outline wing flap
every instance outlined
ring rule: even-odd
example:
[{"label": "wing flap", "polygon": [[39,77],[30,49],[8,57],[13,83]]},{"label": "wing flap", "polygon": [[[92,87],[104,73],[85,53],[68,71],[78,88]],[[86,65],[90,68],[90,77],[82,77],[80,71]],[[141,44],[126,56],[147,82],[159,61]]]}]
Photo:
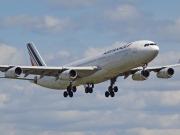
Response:
[{"label": "wing flap", "polygon": [[12,79],[23,80],[29,81],[33,81],[35,79],[27,78],[10,78],[4,77],[0,77],[1,78],[5,79],[4,78],[8,79]]}]

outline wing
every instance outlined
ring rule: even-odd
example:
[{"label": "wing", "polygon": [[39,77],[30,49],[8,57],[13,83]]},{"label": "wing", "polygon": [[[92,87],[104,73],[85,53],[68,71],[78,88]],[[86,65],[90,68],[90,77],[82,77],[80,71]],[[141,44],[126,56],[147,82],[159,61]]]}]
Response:
[{"label": "wing", "polygon": [[52,67],[40,66],[42,67],[38,66],[18,66],[4,65],[0,65],[0,70],[1,72],[5,72],[13,68],[17,67],[22,69],[24,76],[25,77],[27,77],[29,75],[40,75],[41,77],[48,76],[52,76],[57,77],[57,75],[61,74],[63,71],[72,69],[77,71],[78,75],[78,77],[85,77],[93,74],[99,70],[100,68],[96,66],[82,67]]},{"label": "wing", "polygon": [[[150,72],[155,71],[153,72],[158,72],[163,69],[167,68],[171,68],[180,66],[180,64],[175,64],[173,65],[162,66],[152,67],[147,67],[146,70],[148,70]],[[124,76],[125,80],[129,75],[131,75],[137,72],[138,71],[143,70],[143,68],[141,67],[137,67],[139,68],[135,68],[133,69],[119,74],[119,76]]]}]

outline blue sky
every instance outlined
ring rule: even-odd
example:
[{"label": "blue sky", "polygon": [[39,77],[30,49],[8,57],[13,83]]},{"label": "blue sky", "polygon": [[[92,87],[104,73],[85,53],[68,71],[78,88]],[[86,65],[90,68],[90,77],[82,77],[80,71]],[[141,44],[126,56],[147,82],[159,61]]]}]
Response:
[{"label": "blue sky", "polygon": [[[102,51],[112,47],[125,44],[136,40],[147,39],[156,42],[160,48],[160,54],[150,65],[150,66],[172,64],[177,63],[180,57],[180,37],[180,19],[179,0],[167,1],[169,0],[75,0],[30,0],[15,0],[17,1],[7,0],[0,3],[0,64],[30,65],[29,59],[26,47],[27,42],[34,42],[40,52],[48,65],[62,65],[85,57],[94,55]],[[147,135],[154,134],[158,135],[167,134],[180,135],[180,116],[179,112],[180,100],[180,90],[179,88],[180,80],[179,76],[180,72],[180,68],[175,68],[175,74],[172,79],[164,80],[158,79],[153,72],[146,82],[135,82],[130,77],[127,79],[119,78],[116,84],[120,89],[115,98],[105,99],[104,94],[109,85],[109,81],[96,85],[93,95],[85,95],[83,87],[78,87],[78,91],[73,99],[67,99],[63,98],[63,91],[55,91],[37,86],[25,81],[9,80],[0,80],[0,113],[1,117],[0,124],[0,133],[8,135],[62,135],[66,134],[77,135],[88,135],[92,134],[103,135],[114,135],[118,134],[129,135]]]}]

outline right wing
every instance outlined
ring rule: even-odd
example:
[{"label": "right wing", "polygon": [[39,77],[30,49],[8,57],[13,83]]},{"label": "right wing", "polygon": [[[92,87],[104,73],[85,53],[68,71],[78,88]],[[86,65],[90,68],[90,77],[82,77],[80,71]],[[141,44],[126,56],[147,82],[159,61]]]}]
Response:
[{"label": "right wing", "polygon": [[[152,72],[152,71],[157,73],[164,69],[166,69],[180,66],[180,64],[176,64],[172,65],[160,66],[152,67],[148,67],[144,69],[150,72]],[[124,76],[125,80],[129,75],[132,75],[137,72],[143,70],[143,68],[141,67],[137,67],[139,68],[135,68],[125,72],[119,74],[119,76]]]}]

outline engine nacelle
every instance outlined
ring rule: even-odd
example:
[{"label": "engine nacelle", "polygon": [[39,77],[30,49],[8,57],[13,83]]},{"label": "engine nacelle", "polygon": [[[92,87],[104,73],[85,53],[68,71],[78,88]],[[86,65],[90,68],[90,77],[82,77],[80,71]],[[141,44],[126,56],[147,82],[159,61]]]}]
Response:
[{"label": "engine nacelle", "polygon": [[150,74],[150,72],[146,70],[145,71],[141,70],[142,71],[138,71],[132,75],[132,79],[136,81],[142,81],[147,80]]},{"label": "engine nacelle", "polygon": [[15,78],[20,77],[21,73],[22,75],[23,70],[19,67],[16,67],[12,68],[6,71],[5,73],[5,77],[8,78]]},{"label": "engine nacelle", "polygon": [[157,77],[159,78],[163,78],[167,79],[172,77],[174,74],[174,69],[170,68],[166,68],[161,70],[157,73]]},{"label": "engine nacelle", "polygon": [[59,75],[59,79],[64,80],[72,80],[76,79],[77,75],[77,71],[75,70],[67,70],[63,72]]}]

